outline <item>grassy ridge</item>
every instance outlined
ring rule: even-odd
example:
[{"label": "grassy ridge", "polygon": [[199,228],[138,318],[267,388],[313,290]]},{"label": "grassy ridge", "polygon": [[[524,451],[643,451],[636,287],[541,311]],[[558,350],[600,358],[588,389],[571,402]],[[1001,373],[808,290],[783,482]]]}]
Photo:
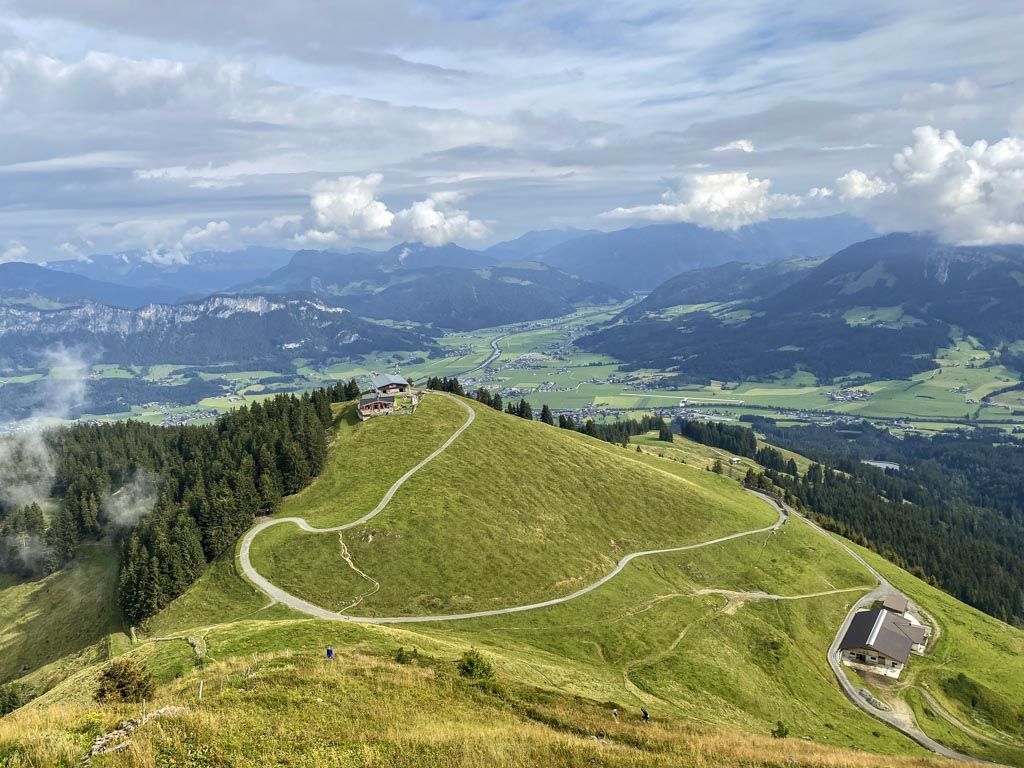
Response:
[{"label": "grassy ridge", "polygon": [[330,527],[358,518],[375,507],[392,483],[436,449],[465,419],[465,411],[452,401],[436,397],[428,399],[414,415],[372,419],[365,422],[359,422],[353,403],[338,406],[332,446],[326,467],[316,481],[299,493],[285,498],[277,517],[302,516],[315,527]]},{"label": "grassy ridge", "polygon": [[[356,566],[381,584],[352,612],[371,616],[473,611],[535,602],[572,592],[608,573],[622,556],[635,551],[697,542],[770,524],[776,517],[770,506],[747,495],[732,481],[687,466],[655,460],[579,435],[476,406],[476,422],[445,452],[407,481],[381,515],[363,526],[344,532],[344,541]],[[340,557],[338,534],[309,534],[287,524],[260,533],[252,545],[252,564],[272,582],[314,603],[337,609],[375,588],[371,582],[345,565]],[[326,489],[344,484],[338,471],[360,467],[376,476],[378,489],[388,487],[405,463],[380,461],[391,449],[405,457],[405,430],[431,435],[424,443],[431,448],[440,444],[465,420],[462,407],[448,399],[429,395],[414,416],[375,420],[338,435],[334,454],[344,455],[345,466],[333,462],[307,493],[311,499],[331,497]],[[371,483],[360,479],[357,491],[336,501],[355,517],[371,508],[380,495],[353,505],[350,496],[361,497]],[[305,517],[301,496],[286,511]],[[324,503],[312,507],[313,520],[325,520]],[[366,427],[375,428],[369,438],[363,434]]]},{"label": "grassy ridge", "polygon": [[[618,723],[610,718],[608,707],[515,683],[473,683],[457,678],[449,661],[429,659],[405,667],[366,651],[347,653],[332,665],[309,654],[268,654],[209,666],[201,673],[207,684],[202,704],[197,701],[198,673],[161,688],[152,706],[187,705],[187,712],[149,724],[138,731],[127,750],[95,760],[95,766],[240,766],[288,765],[303,768],[341,766],[433,768],[516,768],[541,765],[553,768],[586,765],[627,768],[640,766],[686,768],[732,768],[797,764],[811,768],[922,768],[946,764],[932,759],[877,757],[854,751],[841,751],[795,739],[779,740],[657,718],[645,726],[634,713],[625,713]],[[76,764],[94,734],[113,727],[119,717],[132,714],[134,707],[105,707],[91,714],[88,706],[68,703],[45,710],[34,708],[0,722],[0,757],[12,768],[34,765]]]}]

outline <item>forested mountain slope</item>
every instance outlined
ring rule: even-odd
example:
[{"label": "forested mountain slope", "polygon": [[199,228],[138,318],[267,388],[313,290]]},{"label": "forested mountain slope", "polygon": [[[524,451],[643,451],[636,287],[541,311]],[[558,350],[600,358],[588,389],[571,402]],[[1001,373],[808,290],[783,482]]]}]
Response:
[{"label": "forested mountain slope", "polygon": [[931,357],[958,332],[976,336],[991,348],[1002,350],[1004,363],[1013,366],[1019,354],[1017,344],[1024,336],[1024,246],[952,247],[925,236],[896,234],[855,244],[809,270],[785,276],[772,292],[770,280],[755,287],[760,296],[744,297],[723,307],[681,307],[679,312],[668,312],[666,297],[680,293],[679,286],[688,283],[687,275],[681,275],[614,323],[579,342],[587,349],[604,352],[635,365],[672,369],[696,380],[763,378],[803,369],[825,381],[859,372],[874,378],[903,378],[932,367]]}]

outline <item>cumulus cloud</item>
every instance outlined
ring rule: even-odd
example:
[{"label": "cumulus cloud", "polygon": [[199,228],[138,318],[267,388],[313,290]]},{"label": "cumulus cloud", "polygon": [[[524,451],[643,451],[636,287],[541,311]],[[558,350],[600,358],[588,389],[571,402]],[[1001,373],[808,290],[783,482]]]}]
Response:
[{"label": "cumulus cloud", "polygon": [[335,180],[319,181],[313,188],[310,199],[310,203],[316,231],[333,233],[346,239],[355,240],[386,237],[389,229],[394,220],[394,215],[383,202],[376,199],[377,191],[384,178],[378,172],[364,177],[352,176],[342,176]]},{"label": "cumulus cloud", "polygon": [[751,153],[755,151],[755,148],[753,142],[747,139],[740,139],[722,145],[716,146],[712,151],[719,152],[737,150],[746,153]]},{"label": "cumulus cloud", "polygon": [[394,212],[376,196],[384,178],[380,173],[373,173],[366,176],[342,176],[337,179],[320,181],[313,188],[310,196],[311,226],[293,239],[299,244],[331,244],[336,242],[386,238],[412,240],[435,246],[459,240],[479,240],[490,234],[484,221],[471,218],[468,212],[457,207],[460,196],[453,192],[435,193],[424,200],[414,202],[407,208]]},{"label": "cumulus cloud", "polygon": [[[113,224],[103,223],[89,223],[79,227],[79,234],[91,248],[98,242],[102,247],[117,251],[141,251],[141,260],[164,266],[187,263],[191,254],[201,250],[212,250],[231,245],[232,226],[226,221],[210,221],[206,224],[189,226],[188,222],[176,219],[143,219],[122,221]],[[64,243],[59,250],[74,258],[83,258],[81,248],[74,243]]]},{"label": "cumulus cloud", "polygon": [[83,252],[79,246],[71,242],[63,242],[58,247],[58,252],[74,260],[92,263],[91,259]]},{"label": "cumulus cloud", "polygon": [[806,196],[773,193],[771,180],[752,177],[746,171],[695,175],[690,177],[679,190],[667,190],[662,196],[662,202],[658,204],[616,209],[602,214],[603,218],[625,220],[644,220],[662,222],[690,222],[716,229],[735,229],[748,224],[792,213],[810,200],[829,196],[830,190],[817,188]]},{"label": "cumulus cloud", "polygon": [[954,131],[942,132],[929,125],[913,130],[915,142],[894,155],[886,180],[853,170],[836,181],[846,199],[857,204],[853,208],[886,229],[910,229],[931,231],[948,241],[967,244],[1024,242],[1024,140],[1011,136],[991,144],[981,139],[967,146]]},{"label": "cumulus cloud", "polygon": [[852,200],[870,199],[890,191],[894,188],[892,184],[888,183],[879,177],[870,177],[864,172],[857,170],[852,170],[837,179],[836,184],[839,190],[841,199],[845,201]]},{"label": "cumulus cloud", "polygon": [[16,240],[9,240],[6,245],[0,253],[0,263],[18,261],[23,261],[29,252],[28,248]]},{"label": "cumulus cloud", "polygon": [[188,252],[204,249],[211,249],[225,244],[231,233],[232,227],[227,221],[216,222],[212,221],[203,226],[195,226],[185,231],[181,238],[180,245],[182,249]]},{"label": "cumulus cloud", "polygon": [[303,215],[279,215],[251,226],[241,227],[240,236],[245,242],[258,243],[264,243],[270,241],[279,241],[283,239],[289,239],[297,235],[301,228],[303,221]]},{"label": "cumulus cloud", "polygon": [[457,208],[456,204],[461,196],[451,193],[436,193],[425,200],[415,202],[408,208],[397,213],[392,231],[396,237],[406,240],[416,240],[427,245],[437,246],[458,240],[477,240],[485,238],[490,232],[484,222],[471,218],[467,211]]}]

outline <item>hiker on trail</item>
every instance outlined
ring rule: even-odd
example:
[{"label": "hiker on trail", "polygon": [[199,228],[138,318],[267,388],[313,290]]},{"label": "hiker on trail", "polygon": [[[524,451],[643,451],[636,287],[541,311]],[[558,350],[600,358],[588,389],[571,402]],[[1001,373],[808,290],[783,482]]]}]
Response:
[{"label": "hiker on trail", "polygon": [[650,716],[647,710],[643,708],[641,710],[643,723],[644,722],[645,723],[649,722]]},{"label": "hiker on trail", "polygon": [[329,661],[334,661],[334,650],[332,646],[328,646],[326,650],[326,656]]},{"label": "hiker on trail", "polygon": [[619,713],[617,708],[613,706],[612,713],[613,718],[616,722],[618,721]]}]

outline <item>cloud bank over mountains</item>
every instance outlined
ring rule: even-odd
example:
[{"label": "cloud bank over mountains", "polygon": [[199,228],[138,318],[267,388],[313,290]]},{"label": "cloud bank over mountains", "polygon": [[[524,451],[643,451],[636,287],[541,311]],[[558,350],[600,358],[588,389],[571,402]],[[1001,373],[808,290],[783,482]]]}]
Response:
[{"label": "cloud bank over mountains", "polygon": [[475,243],[515,236],[526,229],[572,225],[608,228],[652,221],[690,221],[727,229],[765,218],[853,211],[886,229],[933,229],[954,242],[1022,241],[1020,148],[1024,134],[1024,82],[1019,77],[1019,42],[1024,36],[1024,8],[948,0],[894,4],[878,0],[792,5],[782,14],[771,0],[693,7],[656,0],[637,0],[601,9],[573,0],[548,6],[519,0],[490,7],[385,0],[354,12],[348,3],[269,5],[256,14],[240,0],[179,0],[172,14],[153,4],[53,0],[0,0],[0,259],[46,260],[133,249],[172,264],[199,250],[252,244],[341,246],[403,240]]}]

